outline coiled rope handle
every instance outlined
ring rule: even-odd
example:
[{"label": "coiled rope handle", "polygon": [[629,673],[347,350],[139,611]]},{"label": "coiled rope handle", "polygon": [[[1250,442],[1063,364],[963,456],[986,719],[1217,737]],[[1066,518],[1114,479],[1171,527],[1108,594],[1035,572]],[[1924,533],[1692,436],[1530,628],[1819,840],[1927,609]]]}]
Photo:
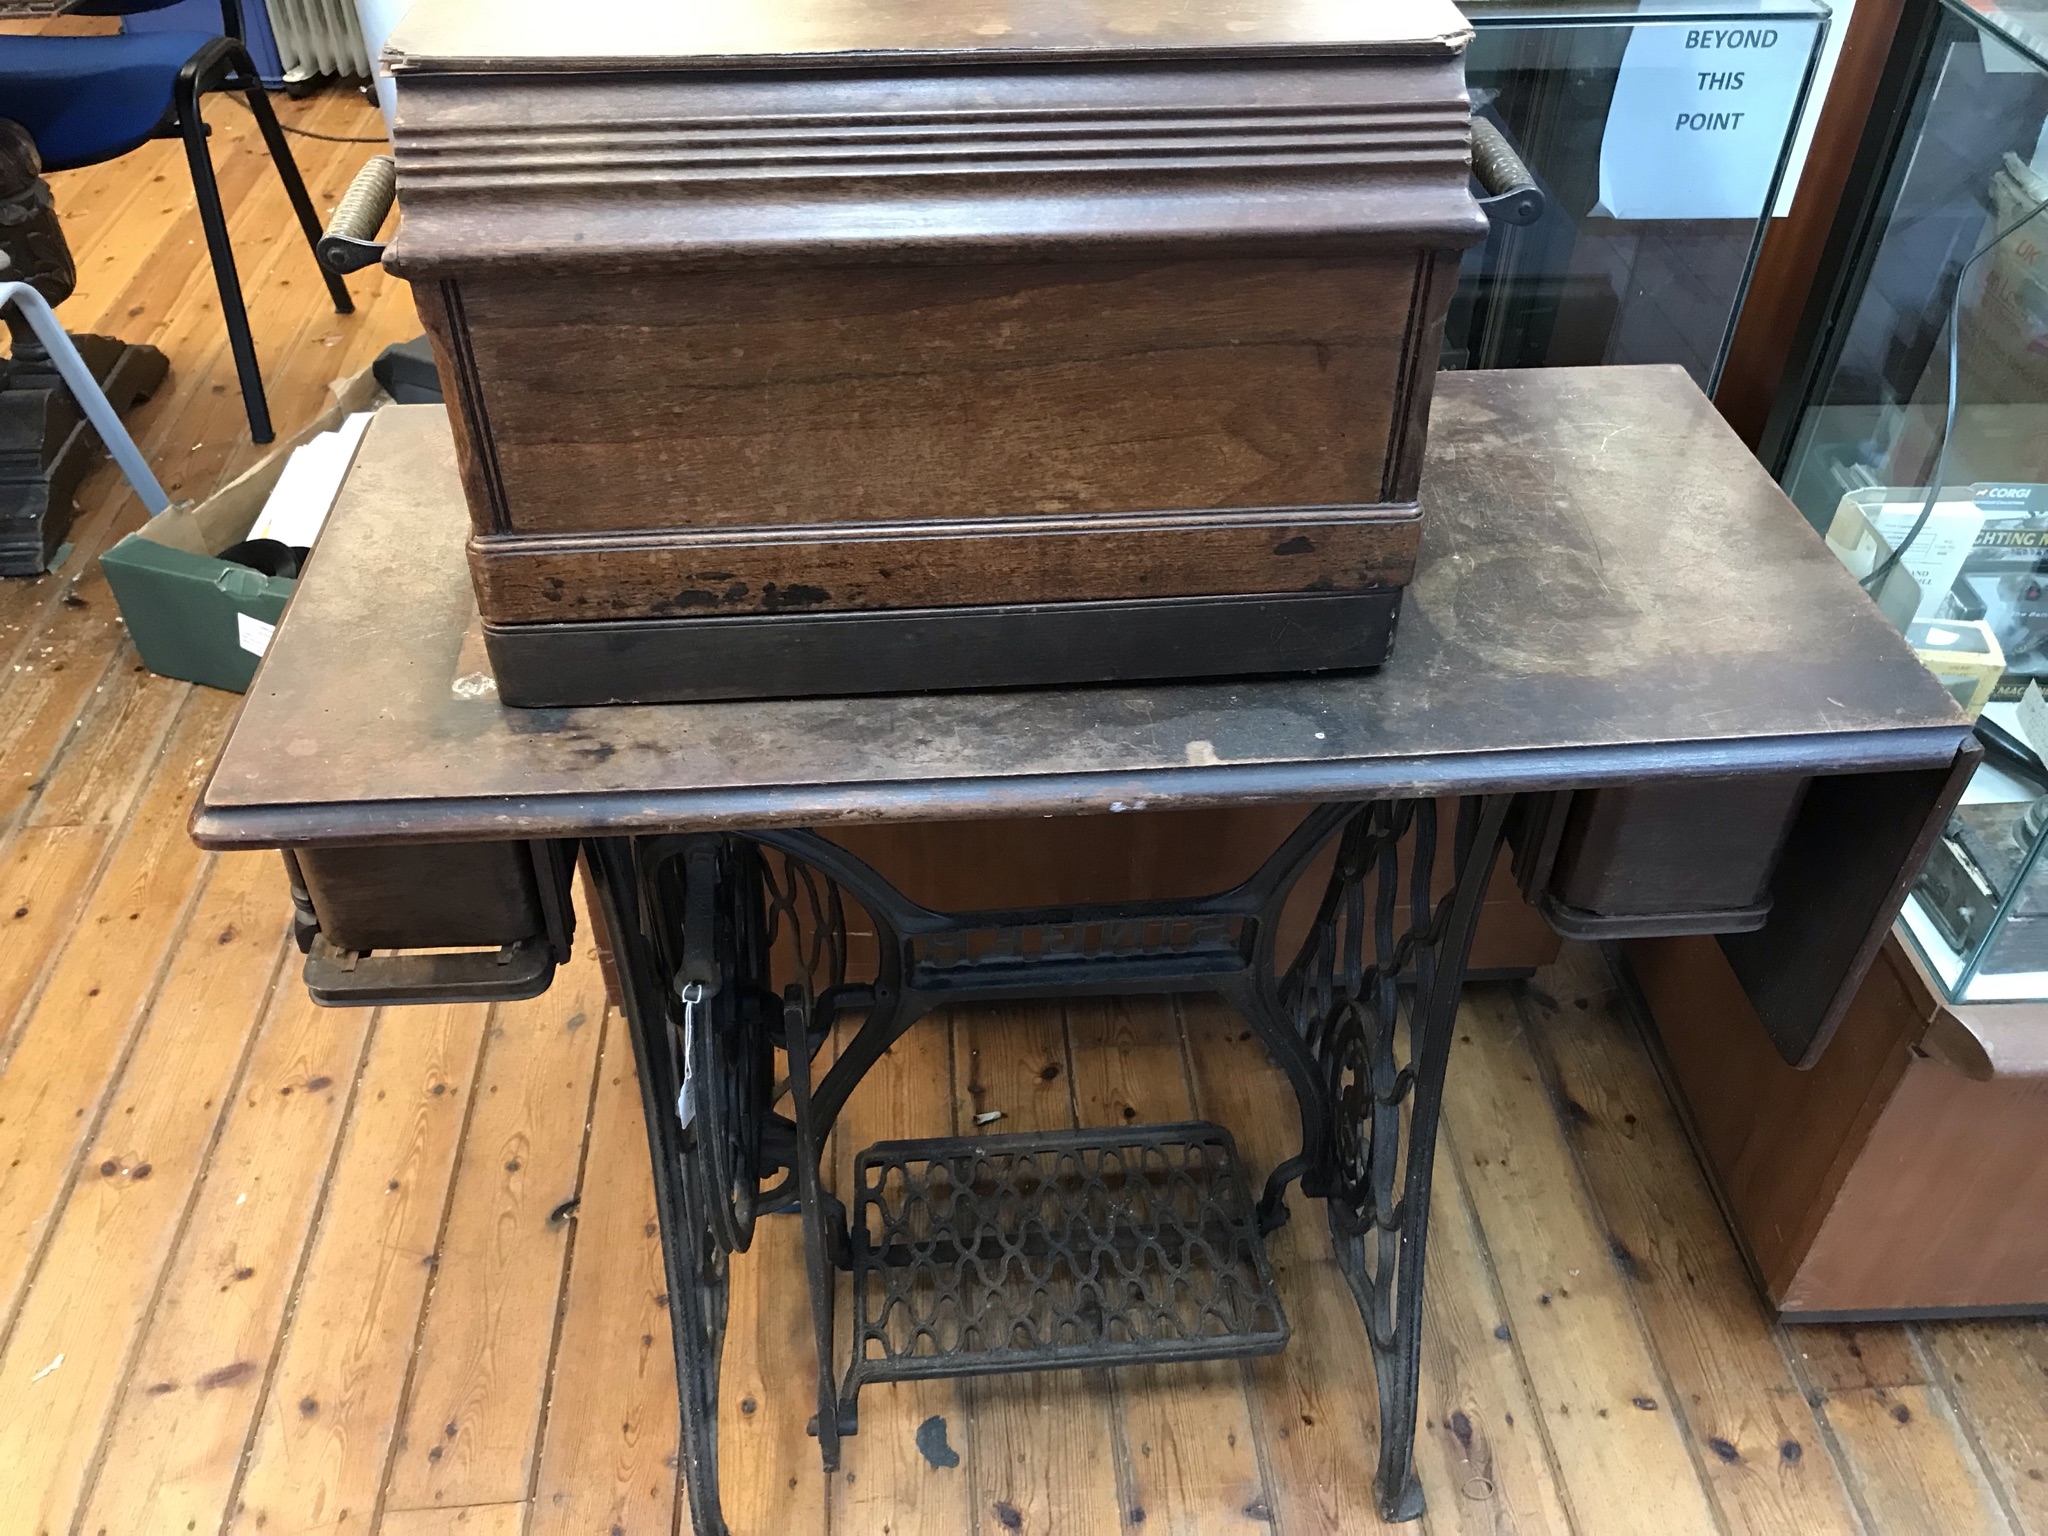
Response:
[{"label": "coiled rope handle", "polygon": [[1487,195],[1479,200],[1490,221],[1520,226],[1532,225],[1542,216],[1546,206],[1546,197],[1527,166],[1499,128],[1489,118],[1476,115],[1471,120],[1471,155],[1473,176]]},{"label": "coiled rope handle", "polygon": [[376,238],[391,210],[395,197],[396,179],[395,162],[389,155],[371,157],[356,174],[316,246],[319,261],[330,271],[344,275],[380,261],[385,247]]}]

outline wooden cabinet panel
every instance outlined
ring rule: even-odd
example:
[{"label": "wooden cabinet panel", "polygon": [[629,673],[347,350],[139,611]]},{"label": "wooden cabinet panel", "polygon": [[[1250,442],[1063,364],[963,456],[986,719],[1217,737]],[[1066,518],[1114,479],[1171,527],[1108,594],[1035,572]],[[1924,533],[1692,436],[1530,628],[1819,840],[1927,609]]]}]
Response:
[{"label": "wooden cabinet panel", "polygon": [[[771,10],[530,26],[470,0],[422,0],[392,42],[401,227],[389,264],[412,282],[456,411],[479,607],[507,699],[617,700],[593,643],[635,650],[637,701],[824,693],[863,656],[862,693],[1377,665],[1391,645],[1395,603],[1360,608],[1356,644],[1180,648],[1218,621],[1167,599],[1242,598],[1251,630],[1297,635],[1302,602],[1333,592],[1393,595],[1411,578],[1421,529],[1417,493],[1437,353],[1459,256],[1485,229],[1471,193],[1463,18],[1444,0],[1333,10],[1296,0],[1242,15],[1198,7],[1081,5],[1044,18],[974,22],[870,0],[795,0]],[[874,663],[890,614],[909,614],[969,665],[934,679],[912,662]],[[738,662],[704,621],[760,628],[773,615],[771,650],[828,661],[800,674]],[[1125,630],[1087,604],[1146,604],[1151,630]],[[1081,639],[1032,647],[1041,625],[1086,627]],[[1000,627],[984,661],[966,626]]]},{"label": "wooden cabinet panel", "polygon": [[520,277],[463,281],[460,297],[503,484],[508,528],[521,532],[1014,517],[1051,514],[1368,504],[1385,499],[1395,377],[1387,364],[1404,346],[1419,267],[1412,254],[1351,259],[1028,264],[637,274],[583,285]]}]

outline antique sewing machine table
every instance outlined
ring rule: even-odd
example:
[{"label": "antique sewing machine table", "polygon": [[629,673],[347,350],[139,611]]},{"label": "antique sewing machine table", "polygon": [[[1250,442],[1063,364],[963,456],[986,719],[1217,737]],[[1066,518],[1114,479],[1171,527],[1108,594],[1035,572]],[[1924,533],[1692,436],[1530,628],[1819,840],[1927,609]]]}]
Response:
[{"label": "antique sewing machine table", "polygon": [[[287,849],[314,995],[339,1003],[530,995],[568,944],[567,872],[580,846],[596,876],[641,1070],[669,1276],[690,1505],[698,1536],[721,1536],[715,1439],[729,1262],[762,1218],[802,1221],[818,1348],[816,1436],[829,1469],[869,1380],[1258,1354],[1288,1339],[1261,1238],[1286,1218],[1289,1185],[1321,1201],[1370,1337],[1381,1415],[1376,1496],[1389,1519],[1422,1512],[1412,1459],[1433,1144],[1453,1024],[1477,912],[1505,840],[1524,892],[1569,935],[1714,932],[1786,1059],[1809,1064],[1822,1048],[1975,757],[1967,722],[1678,369],[1446,374],[1438,384],[1422,493],[1431,517],[1391,661],[1374,673],[991,693],[523,710],[496,701],[462,553],[467,527],[446,418],[434,407],[391,408],[377,418],[193,817],[206,847]],[[1204,1123],[883,1143],[857,1153],[851,1208],[819,1186],[827,1133],[867,1067],[927,1011],[973,1000],[1200,990],[1222,995],[1254,1028],[1300,1101],[1301,1152],[1272,1169],[1246,1170],[1225,1127]],[[1248,882],[1200,899],[949,913],[913,904],[828,835],[834,823],[1094,814],[1249,802],[1299,802],[1304,818]],[[485,942],[480,952],[405,956],[348,912],[352,896],[399,916],[436,904],[516,915],[512,930],[422,925],[417,946]],[[1312,866],[1324,884],[1295,953],[1279,953],[1282,907]],[[834,1346],[834,1295],[843,1271],[853,1288],[851,1352]],[[829,1068],[812,1065],[836,1021],[859,1021]]]}]

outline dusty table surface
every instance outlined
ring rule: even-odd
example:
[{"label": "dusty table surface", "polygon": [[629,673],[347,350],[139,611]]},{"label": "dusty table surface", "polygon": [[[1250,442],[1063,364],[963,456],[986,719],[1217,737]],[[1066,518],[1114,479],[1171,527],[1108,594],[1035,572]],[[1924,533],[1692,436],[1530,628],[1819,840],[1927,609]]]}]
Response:
[{"label": "dusty table surface", "polygon": [[1378,672],[1289,678],[933,695],[524,710],[499,705],[487,670],[463,549],[468,522],[441,408],[389,407],[374,422],[193,819],[206,846],[577,834],[652,828],[821,824],[841,820],[928,820],[1559,787],[1685,776],[1948,766],[1968,732],[1967,721],[1681,370],[1658,367],[1451,373],[1438,379],[1422,498],[1428,523],[1417,579],[1407,592],[1392,660]]},{"label": "dusty table surface", "polygon": [[390,37],[393,67],[401,74],[423,71],[562,72],[603,68],[676,70],[732,66],[805,68],[1117,58],[1404,53],[1451,55],[1469,39],[1472,29],[1450,0],[1383,0],[1371,6],[1334,6],[1309,0],[1129,0],[1115,8],[1012,4],[999,17],[939,0],[782,0],[773,4],[680,5],[671,0],[588,0],[570,12],[552,0],[434,0],[416,5]]}]

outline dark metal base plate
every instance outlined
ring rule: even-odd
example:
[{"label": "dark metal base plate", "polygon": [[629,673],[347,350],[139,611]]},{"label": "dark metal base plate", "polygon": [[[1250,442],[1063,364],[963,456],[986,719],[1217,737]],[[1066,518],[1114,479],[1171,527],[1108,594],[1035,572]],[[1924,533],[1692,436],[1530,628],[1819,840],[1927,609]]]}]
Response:
[{"label": "dark metal base plate", "polygon": [[854,1346],[847,1402],[863,1381],[1236,1356],[1276,1352],[1289,1331],[1257,1228],[1249,1185],[1228,1132],[1214,1123],[1194,1122],[1129,1128],[879,1143],[858,1154],[853,1222]]},{"label": "dark metal base plate", "polygon": [[1353,670],[1380,666],[1390,654],[1401,589],[1388,587],[1352,592],[1249,595],[945,608],[484,626],[485,642],[503,703],[531,707],[949,691],[986,688]]},{"label": "dark metal base plate", "polygon": [[[42,575],[74,519],[73,494],[80,480],[103,453],[99,440],[52,369],[46,366],[32,371],[0,362],[0,576]],[[164,354],[154,347],[101,336],[78,335],[71,338],[116,412],[123,413],[153,393],[168,371]]]},{"label": "dark metal base plate", "polygon": [[317,933],[312,937],[304,967],[304,981],[315,1004],[332,1007],[515,1001],[540,996],[551,984],[557,964],[553,950],[545,934],[496,949],[407,953],[364,953],[338,949]]},{"label": "dark metal base plate", "polygon": [[1769,900],[1750,906],[1691,912],[1665,912],[1645,914],[1608,914],[1591,912],[1559,902],[1549,892],[1540,892],[1534,903],[1546,922],[1565,939],[1596,943],[1640,937],[1666,937],[1756,932],[1768,921],[1773,906]]}]

